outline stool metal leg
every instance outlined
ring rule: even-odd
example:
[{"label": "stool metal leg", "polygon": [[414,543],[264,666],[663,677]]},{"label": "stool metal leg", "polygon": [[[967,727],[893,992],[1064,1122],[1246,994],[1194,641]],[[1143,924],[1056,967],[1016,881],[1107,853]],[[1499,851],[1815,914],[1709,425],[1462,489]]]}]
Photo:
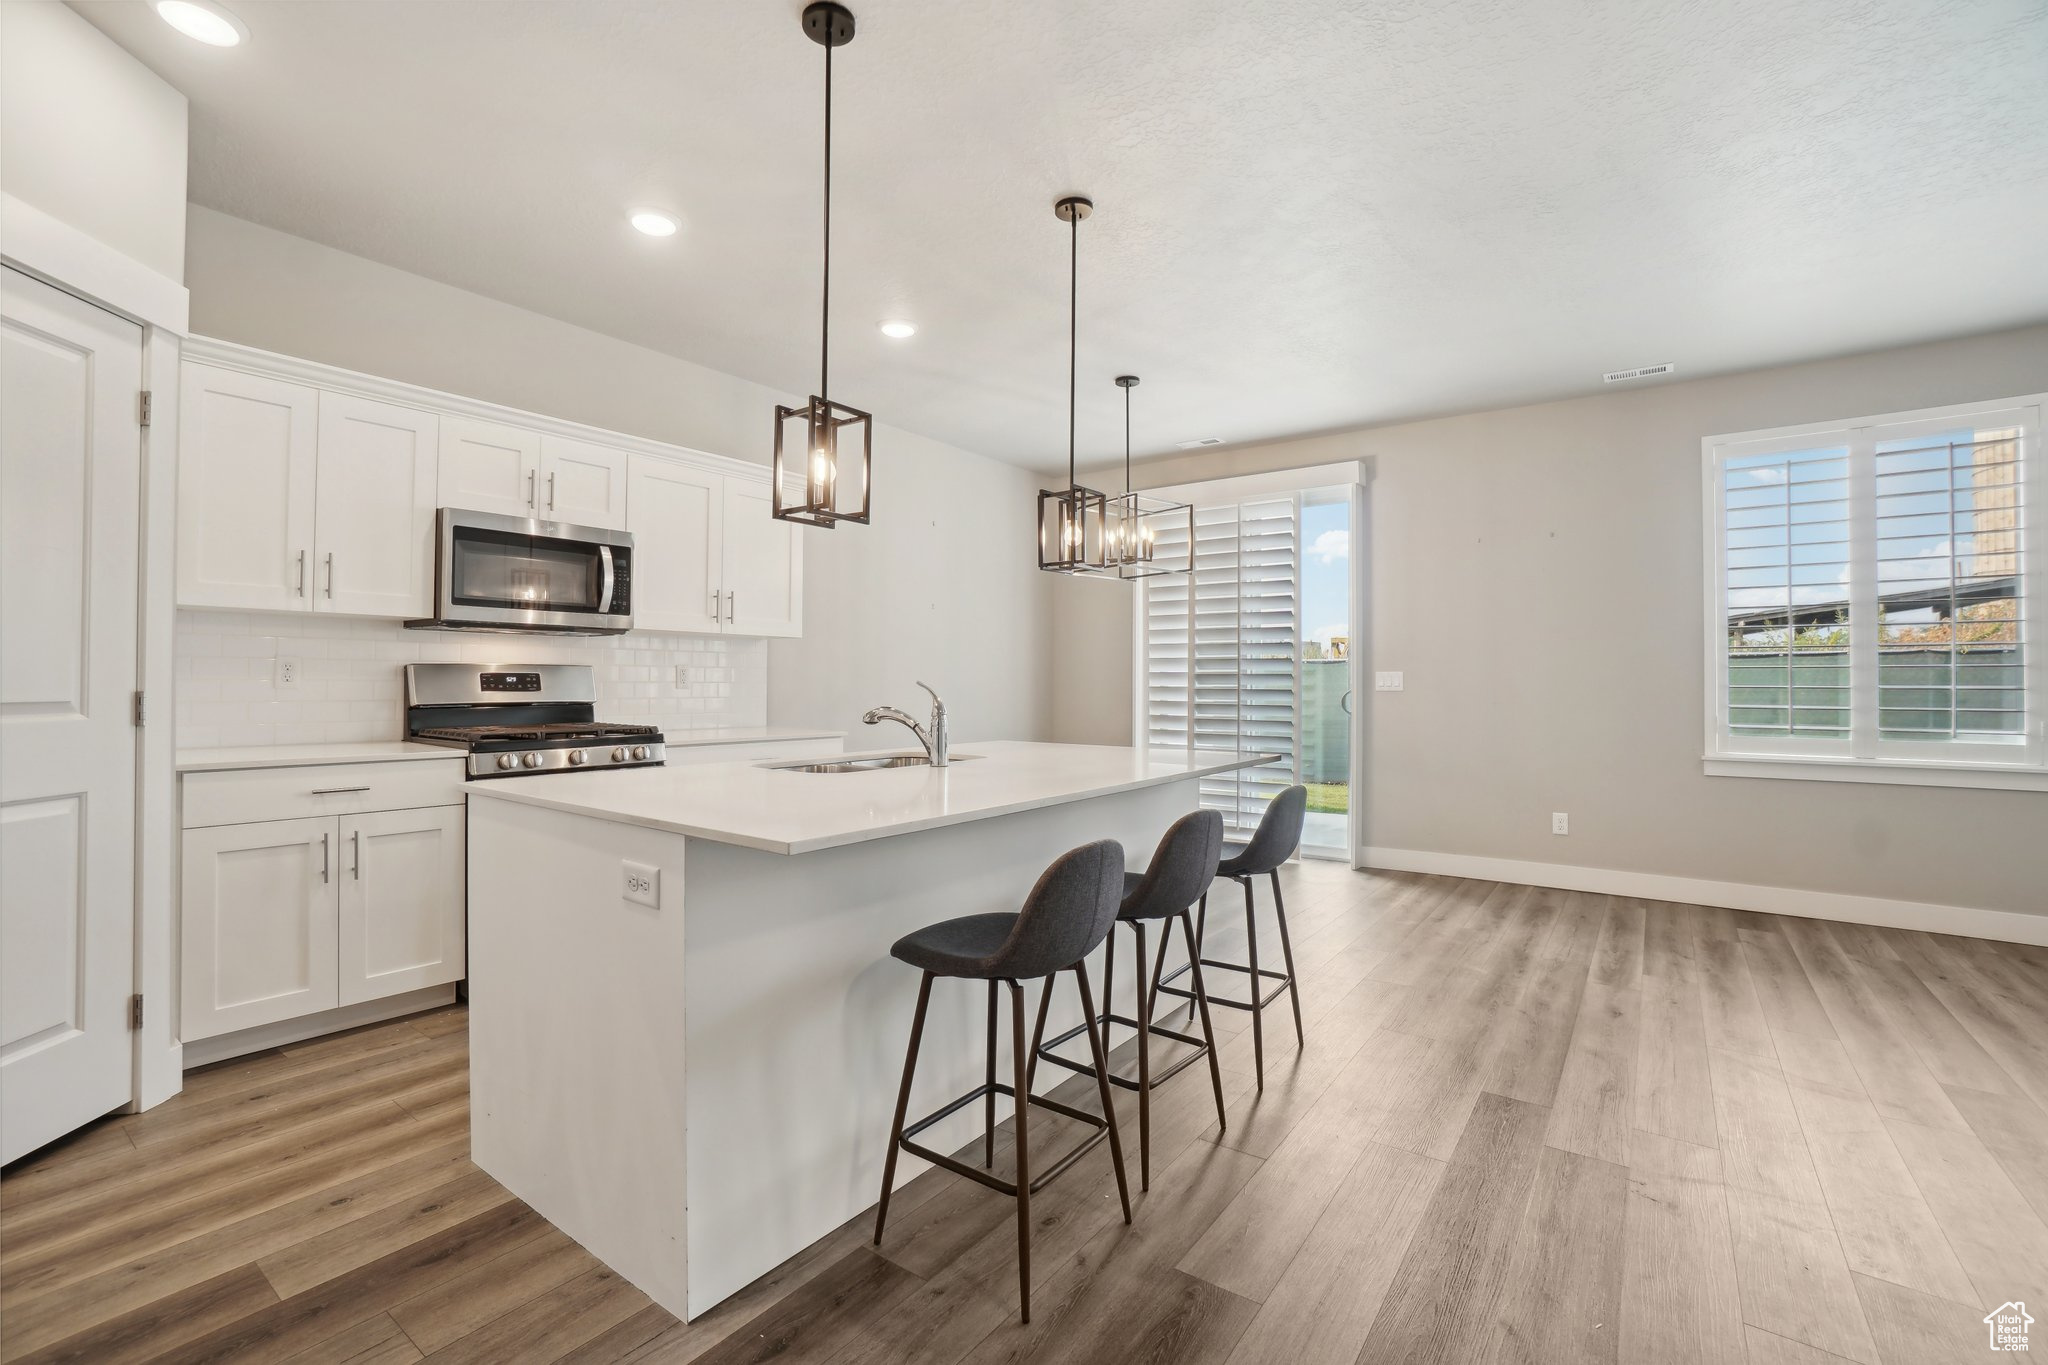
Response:
[{"label": "stool metal leg", "polygon": [[1276,906],[1276,915],[1296,1032],[1298,1048],[1305,1047],[1300,1003],[1283,898],[1277,871],[1270,874]]},{"label": "stool metal leg", "polygon": [[1219,1122],[1219,1132],[1227,1131],[1227,1122],[1220,1078],[1220,1070],[1206,992],[1201,972],[1200,956],[1194,930],[1187,912],[1183,911],[1178,917],[1190,954],[1191,972],[1195,995],[1195,1002],[1200,1014]]},{"label": "stool metal leg", "polygon": [[1134,937],[1133,968],[1137,1007],[1138,1087],[1141,1158],[1141,1189],[1149,1192],[1149,1098],[1151,1090],[1149,1048],[1150,1033],[1149,1024],[1150,1009],[1145,980],[1146,932],[1144,922],[1133,920]]},{"label": "stool metal leg", "polygon": [[1251,1011],[1254,1044],[1257,1090],[1263,1093],[1263,1043],[1258,950],[1255,917],[1255,905],[1250,878],[1242,881],[1245,897],[1245,918],[1247,934],[1252,1006]]},{"label": "stool metal leg", "polygon": [[1098,1091],[1106,1119],[1114,1169],[1125,1223],[1131,1223],[1132,1215],[1119,1132],[1109,1086],[1106,1045],[1106,1028],[1099,1030],[1094,1023],[1095,1017],[1094,1003],[1085,965],[1077,964],[1075,970],[1081,993],[1084,1015],[1089,1022],[1089,1033],[1092,1056],[1098,1080]]},{"label": "stool metal leg", "polygon": [[922,976],[885,1162],[873,1244],[879,1246],[882,1240],[892,1188],[897,1156],[902,1138],[910,1092],[933,980],[933,973],[927,970]]},{"label": "stool metal leg", "polygon": [[1025,1072],[1027,1088],[1035,1083],[1035,1074],[1042,1039],[1048,1017],[1050,998],[1056,977],[1049,977],[1044,980],[1031,1041],[1031,1056]]},{"label": "stool metal leg", "polygon": [[[1021,1320],[1028,1324],[1030,1317],[1030,1203],[1031,1185],[1028,1136],[1028,1117],[1030,1089],[1029,1073],[1031,1053],[1025,1046],[1023,989],[1016,980],[1007,981],[1012,1007],[1014,1094],[1017,1224],[1019,1263]],[[1049,981],[1045,999],[1049,998]]]},{"label": "stool metal leg", "polygon": [[998,995],[996,982],[992,980],[988,983],[987,1002],[986,1057],[985,1080],[988,1092],[985,1098],[985,1122],[984,1165],[985,1169],[993,1169],[995,1114],[995,1101]]}]

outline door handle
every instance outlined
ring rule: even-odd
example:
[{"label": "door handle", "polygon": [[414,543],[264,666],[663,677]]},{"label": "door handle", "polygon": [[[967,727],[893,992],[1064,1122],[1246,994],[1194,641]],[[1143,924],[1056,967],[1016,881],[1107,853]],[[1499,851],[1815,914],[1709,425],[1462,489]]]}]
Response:
[{"label": "door handle", "polygon": [[353,830],[351,834],[352,850],[352,861],[351,874],[353,879],[360,881],[360,830]]},{"label": "door handle", "polygon": [[329,834],[323,833],[321,840],[322,856],[321,879],[324,884],[330,880],[330,863]]},{"label": "door handle", "polygon": [[306,565],[307,551],[301,549],[297,556],[297,575],[295,588],[296,594],[302,597],[305,595],[306,581]]},{"label": "door handle", "polygon": [[330,600],[333,596],[334,578],[334,554],[330,551],[325,558],[326,579],[325,588],[325,594]]},{"label": "door handle", "polygon": [[535,508],[535,486],[537,474],[533,469],[528,471],[528,495],[526,501],[530,511]]},{"label": "door handle", "polygon": [[554,512],[556,505],[556,472],[551,470],[549,482],[549,511]]},{"label": "door handle", "polygon": [[372,789],[367,785],[317,789],[311,789],[310,795],[346,794],[365,792]]},{"label": "door handle", "polygon": [[601,571],[600,600],[598,610],[600,614],[610,614],[613,609],[613,598],[615,590],[615,570],[612,547],[602,544],[598,549]]}]

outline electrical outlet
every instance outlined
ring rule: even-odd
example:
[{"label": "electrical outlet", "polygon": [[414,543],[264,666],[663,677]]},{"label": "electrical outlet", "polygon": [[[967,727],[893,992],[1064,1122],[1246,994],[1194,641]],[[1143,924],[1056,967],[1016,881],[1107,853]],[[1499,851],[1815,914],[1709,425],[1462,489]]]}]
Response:
[{"label": "electrical outlet", "polygon": [[1404,674],[1399,671],[1382,671],[1375,674],[1375,688],[1379,691],[1404,691]]},{"label": "electrical outlet", "polygon": [[677,665],[674,669],[674,686],[681,688],[688,686],[689,682],[688,670],[687,666]]},{"label": "electrical outlet", "polygon": [[295,657],[277,657],[274,666],[274,685],[278,688],[295,688],[299,682],[301,671],[300,663]]},{"label": "electrical outlet", "polygon": [[625,900],[652,908],[659,908],[659,869],[651,865],[630,861],[622,861],[622,893]]},{"label": "electrical outlet", "polygon": [[1569,820],[1568,813],[1562,812],[1553,812],[1551,816],[1551,832],[1555,835],[1569,835]]}]

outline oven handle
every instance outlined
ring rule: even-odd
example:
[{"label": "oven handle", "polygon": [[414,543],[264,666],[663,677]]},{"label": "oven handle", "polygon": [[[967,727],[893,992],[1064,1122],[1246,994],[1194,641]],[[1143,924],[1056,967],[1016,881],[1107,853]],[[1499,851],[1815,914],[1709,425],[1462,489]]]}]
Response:
[{"label": "oven handle", "polygon": [[615,583],[615,576],[612,547],[608,545],[597,546],[602,568],[602,584],[599,608],[599,614],[611,614]]}]

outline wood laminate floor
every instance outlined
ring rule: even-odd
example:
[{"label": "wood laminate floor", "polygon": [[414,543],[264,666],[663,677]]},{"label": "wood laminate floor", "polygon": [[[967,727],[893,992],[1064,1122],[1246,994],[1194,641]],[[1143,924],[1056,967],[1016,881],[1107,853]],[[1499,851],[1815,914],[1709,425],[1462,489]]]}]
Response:
[{"label": "wood laminate floor", "polygon": [[[897,1197],[881,1249],[858,1218],[694,1324],[677,1323],[468,1162],[465,1014],[455,1008],[196,1071],[181,1096],[149,1113],[104,1120],[0,1176],[0,1353],[6,1360],[400,1362],[1189,1362],[1265,1365],[1513,1361],[1742,1365],[1953,1363],[1985,1350],[1984,1312],[2015,1298],[2048,1315],[2048,950],[1690,906],[1306,864],[1285,873],[1309,1045],[1297,1051],[1284,1006],[1269,1015],[1266,1090],[1255,1093],[1245,1017],[1221,1011],[1229,1128],[1218,1132],[1203,1066],[1155,1092],[1151,1186],[1129,1228],[1118,1217],[1105,1147],[1035,1198],[1034,1321],[1018,1323],[1011,1202],[952,1176],[928,1172]],[[1228,887],[1211,917],[1214,948],[1232,953]],[[1063,1137],[1034,1118],[1036,1151]]]}]

